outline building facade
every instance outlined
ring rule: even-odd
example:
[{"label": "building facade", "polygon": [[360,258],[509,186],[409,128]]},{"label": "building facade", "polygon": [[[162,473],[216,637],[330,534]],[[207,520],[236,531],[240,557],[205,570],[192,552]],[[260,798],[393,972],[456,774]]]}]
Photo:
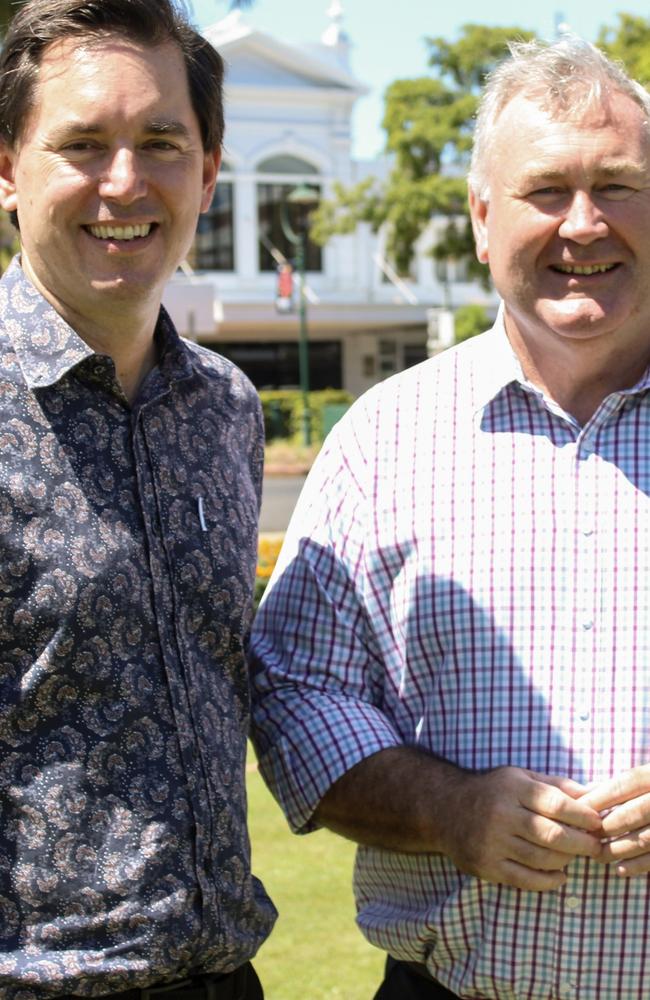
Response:
[{"label": "building facade", "polygon": [[[278,308],[278,293],[286,290],[277,273],[294,260],[296,250],[287,233],[296,235],[297,219],[286,198],[298,186],[305,183],[322,197],[329,197],[336,180],[350,186],[371,174],[380,177],[390,168],[387,160],[358,161],[351,156],[351,116],[355,101],[367,90],[350,71],[350,43],[343,29],[341,4],[332,0],[323,37],[315,44],[296,47],[253,28],[237,10],[204,32],[226,60],[226,139],[223,164],[211,211],[201,218],[188,269],[171,281],[164,299],[182,331],[234,359],[261,389],[298,386],[298,290],[294,275],[292,312]],[[427,337],[439,307],[476,302],[495,308],[495,297],[466,280],[461,265],[438,266],[430,255],[431,231],[420,239],[409,281],[398,281],[383,258],[382,236],[363,224],[353,234],[334,238],[322,249],[306,241],[306,286],[309,345],[309,380],[311,388],[346,388],[356,396],[382,378],[426,357]]]}]

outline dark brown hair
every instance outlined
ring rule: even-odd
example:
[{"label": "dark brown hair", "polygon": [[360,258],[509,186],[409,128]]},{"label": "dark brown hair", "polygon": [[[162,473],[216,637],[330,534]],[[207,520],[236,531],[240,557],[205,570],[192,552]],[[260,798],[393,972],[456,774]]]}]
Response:
[{"label": "dark brown hair", "polygon": [[100,38],[106,35],[119,35],[133,42],[151,47],[169,42],[175,43],[181,51],[185,62],[192,105],[198,120],[204,149],[210,152],[221,148],[224,128],[222,87],[223,81],[223,61],[212,45],[196,30],[173,0],[27,0],[12,19],[0,53],[0,138],[12,147],[17,143],[33,105],[39,66],[45,49],[54,42],[74,36],[82,38]]}]

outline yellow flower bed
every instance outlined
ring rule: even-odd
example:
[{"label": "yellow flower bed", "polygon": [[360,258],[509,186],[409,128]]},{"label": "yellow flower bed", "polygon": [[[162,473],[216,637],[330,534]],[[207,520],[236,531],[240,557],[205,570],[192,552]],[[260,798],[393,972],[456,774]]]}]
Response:
[{"label": "yellow flower bed", "polygon": [[268,581],[273,571],[284,539],[284,533],[266,533],[260,535],[258,547],[258,558],[256,575],[258,580]]}]

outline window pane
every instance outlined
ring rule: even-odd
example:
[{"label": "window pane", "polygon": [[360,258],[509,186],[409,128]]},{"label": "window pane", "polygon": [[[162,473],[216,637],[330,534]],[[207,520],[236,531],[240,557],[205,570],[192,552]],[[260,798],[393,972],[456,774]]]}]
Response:
[{"label": "window pane", "polygon": [[[232,343],[212,342],[205,345],[229,358],[243,370],[258,389],[299,388],[299,346],[297,342]],[[311,341],[309,345],[309,388],[314,391],[329,388],[342,388],[342,354],[340,341]]]},{"label": "window pane", "polygon": [[288,155],[278,155],[261,162],[256,169],[258,173],[290,174],[311,175],[318,174],[319,171],[309,163],[301,159]]},{"label": "window pane", "polygon": [[191,262],[193,267],[198,270],[209,270],[230,271],[234,270],[234,207],[233,184],[225,181],[217,184],[211,206],[208,212],[199,217]]},{"label": "window pane", "polygon": [[404,347],[404,351],[403,355],[404,359],[404,369],[420,363],[428,358],[426,344],[422,343],[423,344],[406,344]]},{"label": "window pane", "polygon": [[[295,261],[296,247],[285,235],[282,225],[282,208],[289,194],[296,186],[289,184],[258,184],[258,222],[260,243],[259,260],[260,271],[275,271],[278,266],[271,253],[272,248],[278,249],[289,261]],[[319,273],[322,269],[322,257],[321,248],[307,239],[306,270]],[[299,206],[287,205],[287,217],[293,231],[298,233],[304,209]],[[319,194],[321,189],[315,188]]]}]

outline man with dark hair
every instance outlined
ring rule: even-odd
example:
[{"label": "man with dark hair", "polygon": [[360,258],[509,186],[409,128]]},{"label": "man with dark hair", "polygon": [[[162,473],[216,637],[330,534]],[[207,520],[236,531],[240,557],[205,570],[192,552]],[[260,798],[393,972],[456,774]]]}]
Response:
[{"label": "man with dark hair", "polygon": [[244,774],[249,697],[243,650],[251,612],[263,450],[261,413],[255,392],[240,372],[216,354],[180,340],[161,304],[163,286],[190,247],[199,213],[209,208],[217,176],[222,138],[221,58],[167,0],[30,0],[14,17],[0,59],[0,204],[20,227],[21,252],[0,282],[0,990],[3,1000],[105,996],[178,1000],[259,1000],[263,993],[249,961],[272,927],[275,910],[250,870]]},{"label": "man with dark hair", "polygon": [[390,955],[377,1000],[460,997],[493,1000],[638,1000],[650,996],[650,499],[650,95],[590,44],[565,36],[554,45],[518,44],[488,82],[477,121],[470,184],[470,205],[478,257],[488,265],[503,303],[493,330],[374,387],[330,434],[300,500],[254,633],[257,740],[261,767],[297,832],[327,826],[359,842],[355,878],[359,924],[369,940]]}]

